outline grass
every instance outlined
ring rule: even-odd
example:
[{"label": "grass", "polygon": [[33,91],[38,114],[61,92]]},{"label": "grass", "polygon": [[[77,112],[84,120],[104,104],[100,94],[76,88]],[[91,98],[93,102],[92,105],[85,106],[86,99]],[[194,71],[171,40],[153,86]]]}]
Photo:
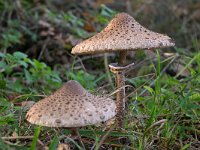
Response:
[{"label": "grass", "polygon": [[[101,131],[107,126],[97,127],[93,126],[80,129],[80,134],[86,147],[90,148],[95,145],[99,147],[112,147],[130,149],[187,149],[187,147],[194,148],[196,144],[198,147],[200,129],[199,128],[199,110],[200,112],[199,103],[200,96],[199,92],[200,82],[199,70],[194,69],[200,67],[199,61],[200,57],[200,52],[191,58],[187,58],[188,63],[185,64],[185,68],[191,70],[190,74],[187,78],[176,79],[182,70],[178,71],[176,76],[172,77],[165,73],[161,75],[163,62],[160,58],[159,52],[157,50],[157,64],[150,64],[154,73],[155,71],[155,81],[153,85],[151,84],[154,80],[144,77],[141,82],[141,78],[134,78],[129,80],[140,80],[139,86],[140,88],[133,92],[133,89],[129,90],[128,95],[129,95],[126,108],[127,109],[125,125],[126,124],[124,131],[115,131],[113,128],[112,131]],[[6,140],[6,138],[1,139],[1,146],[6,148],[25,149],[29,148],[35,149],[38,137],[46,147],[48,144],[51,149],[55,148],[59,141],[70,144],[73,148],[78,147],[77,142],[69,137],[70,133],[66,130],[41,127],[40,136],[38,127],[34,132],[35,127],[26,122],[24,117],[26,110],[19,106],[15,106],[12,101],[10,101],[6,98],[1,98],[1,105],[0,114],[1,112],[0,123],[1,137],[16,137],[16,140]],[[107,133],[107,137],[101,145],[98,145]],[[26,139],[26,136],[34,136],[33,140],[28,138]],[[20,101],[25,101],[26,95],[25,94]],[[24,136],[25,139],[17,139],[18,136]],[[190,68],[191,65],[198,65],[194,68]],[[27,97],[34,99],[33,95]],[[147,90],[144,92],[144,88]],[[143,92],[142,96],[140,92]]]},{"label": "grass", "polygon": [[[1,27],[0,31],[1,35],[0,44],[1,51],[0,56],[0,149],[5,150],[16,149],[31,149],[48,148],[54,150],[62,143],[74,149],[82,149],[78,141],[70,136],[70,130],[35,126],[28,123],[25,118],[27,108],[22,107],[22,102],[27,101],[37,101],[57,89],[65,82],[71,79],[77,80],[87,89],[96,94],[109,94],[113,92],[114,76],[105,74],[104,62],[104,58],[99,56],[95,57],[86,56],[80,57],[74,57],[69,53],[74,41],[88,37],[98,31],[105,25],[115,12],[104,5],[96,11],[95,9],[91,11],[86,8],[82,8],[86,14],[81,14],[78,7],[74,10],[64,11],[60,12],[52,3],[47,4],[42,2],[37,7],[34,2],[22,1],[22,11],[27,12],[21,16],[16,5],[11,5],[12,1],[9,0],[4,2],[0,0]],[[161,31],[165,28],[178,41],[186,41],[185,43],[179,42],[175,48],[170,48],[165,51],[156,50],[153,54],[153,58],[151,58],[142,51],[135,54],[136,55],[127,61],[131,63],[134,59],[136,66],[131,70],[127,71],[126,77],[127,93],[125,127],[122,131],[116,130],[112,122],[96,126],[88,126],[79,129],[82,140],[87,149],[137,149],[141,150],[158,149],[177,149],[184,150],[188,149],[193,150],[200,148],[200,116],[200,58],[198,38],[198,32],[194,34],[194,30],[198,31],[199,27],[198,21],[186,19],[192,16],[179,17],[175,16],[165,17],[162,24],[156,18],[157,14],[153,13],[153,20],[156,22],[151,27]],[[168,8],[158,9],[162,2],[154,4],[155,10],[162,11],[161,16]],[[145,3],[137,1],[136,9],[147,7]],[[108,55],[107,63],[116,61],[114,57]],[[148,8],[144,13],[144,20],[149,20]],[[171,31],[167,26],[173,19],[178,21],[173,22]],[[173,52],[171,56],[165,57],[166,52]],[[39,24],[40,20],[46,23],[47,27]],[[189,9],[197,3],[191,3]],[[140,12],[136,18],[140,18]],[[179,5],[174,2],[174,6]],[[172,31],[177,31],[177,33],[172,33]],[[42,36],[41,37],[41,33],[46,33]],[[31,22],[28,18],[32,18]],[[89,18],[94,21],[87,20]],[[60,39],[58,35],[62,35]]]}]

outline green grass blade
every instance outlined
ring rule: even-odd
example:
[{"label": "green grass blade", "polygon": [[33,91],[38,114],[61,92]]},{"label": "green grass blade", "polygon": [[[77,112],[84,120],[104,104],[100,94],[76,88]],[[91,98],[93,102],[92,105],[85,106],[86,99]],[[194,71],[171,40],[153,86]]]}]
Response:
[{"label": "green grass blade", "polygon": [[49,147],[49,150],[55,150],[57,147],[59,143],[59,139],[56,135],[53,140],[52,139],[51,143]]},{"label": "green grass blade", "polygon": [[39,136],[41,127],[39,126],[40,127],[36,127],[35,130],[33,139],[30,150],[36,150],[37,141]]}]

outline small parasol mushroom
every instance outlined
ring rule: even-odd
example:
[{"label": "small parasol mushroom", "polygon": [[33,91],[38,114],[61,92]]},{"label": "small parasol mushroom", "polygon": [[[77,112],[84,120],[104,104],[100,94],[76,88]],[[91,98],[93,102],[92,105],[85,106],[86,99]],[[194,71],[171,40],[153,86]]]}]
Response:
[{"label": "small parasol mushroom", "polygon": [[75,133],[77,133],[76,127],[81,127],[89,125],[100,124],[98,123],[104,122],[110,119],[115,116],[115,102],[111,99],[103,97],[94,96],[84,89],[77,81],[71,80],[64,84],[61,88],[51,95],[41,100],[32,106],[26,115],[27,120],[31,123],[43,126],[52,127],[57,127],[72,128]]}]

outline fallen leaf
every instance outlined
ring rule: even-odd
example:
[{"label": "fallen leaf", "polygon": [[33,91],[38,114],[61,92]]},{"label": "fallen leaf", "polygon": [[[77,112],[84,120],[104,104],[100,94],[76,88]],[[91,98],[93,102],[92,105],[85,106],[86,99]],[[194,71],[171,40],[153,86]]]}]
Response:
[{"label": "fallen leaf", "polygon": [[25,101],[21,102],[21,107],[23,107],[25,109],[29,109],[36,103],[33,101]]},{"label": "fallen leaf", "polygon": [[59,144],[57,150],[70,150],[70,145],[68,144]]}]

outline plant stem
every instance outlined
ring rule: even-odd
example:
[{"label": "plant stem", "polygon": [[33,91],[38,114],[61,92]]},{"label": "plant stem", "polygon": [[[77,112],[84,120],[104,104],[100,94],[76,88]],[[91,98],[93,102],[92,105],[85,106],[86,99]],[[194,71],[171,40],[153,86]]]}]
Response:
[{"label": "plant stem", "polygon": [[123,128],[124,124],[124,118],[123,120],[124,116],[125,102],[125,83],[124,72],[122,71],[120,71],[116,73],[116,83],[118,90],[120,87],[120,89],[116,94],[116,116],[117,124],[119,128]]},{"label": "plant stem", "polygon": [[118,65],[120,66],[124,66],[126,61],[127,51],[121,51],[119,52],[119,56]]},{"label": "plant stem", "polygon": [[[121,71],[116,73],[116,85],[118,89],[121,88],[117,93],[116,96],[116,117],[117,123],[119,128],[123,128],[124,126],[124,118],[123,120],[124,116],[125,103],[125,80],[124,71]],[[121,51],[120,53],[119,51],[119,56],[118,65],[120,66],[124,66],[125,64],[127,53],[127,51]],[[123,86],[124,88],[122,88]]]},{"label": "plant stem", "polygon": [[77,128],[75,127],[73,128],[71,128],[71,136],[76,136],[77,137],[79,142],[80,142],[81,145],[84,150],[86,149],[84,144],[81,139],[81,137]]},{"label": "plant stem", "polygon": [[119,54],[119,58],[117,66],[115,66],[109,65],[111,72],[113,72],[115,75],[116,81],[115,81],[117,89],[119,89],[119,90],[116,94],[116,120],[118,127],[119,128],[123,128],[124,124],[124,117],[125,101],[125,80],[124,71],[126,67],[124,67],[126,59],[127,53],[127,51],[120,51]]}]

